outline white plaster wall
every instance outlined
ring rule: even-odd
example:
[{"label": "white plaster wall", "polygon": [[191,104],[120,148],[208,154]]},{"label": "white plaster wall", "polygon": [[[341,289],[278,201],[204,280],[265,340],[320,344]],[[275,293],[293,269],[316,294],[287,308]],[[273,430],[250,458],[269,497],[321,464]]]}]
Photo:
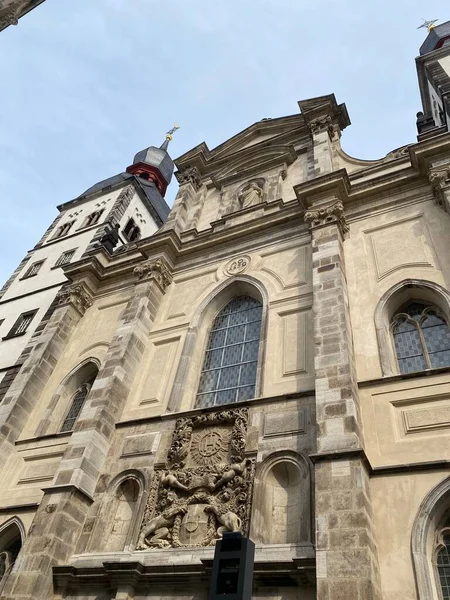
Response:
[{"label": "white plaster wall", "polygon": [[123,229],[130,218],[132,218],[141,231],[141,239],[153,235],[158,229],[158,227],[142,201],[137,193],[135,193],[131,201],[120,222],[120,234],[123,238]]},{"label": "white plaster wall", "polygon": [[104,221],[121,191],[122,188],[91,199],[88,199],[76,206],[69,208],[64,211],[63,215],[54,230],[47,239],[45,245],[51,243],[58,227],[65,224],[66,222],[76,220],[70,231],[70,235],[77,232],[82,225],[87,216],[93,212],[104,208],[105,210],[98,223],[99,225]]},{"label": "white plaster wall", "polygon": [[446,72],[449,76],[450,78],[450,55],[449,55],[442,58],[438,61],[440,65]]},{"label": "white plaster wall", "polygon": [[443,123],[440,116],[440,112],[442,109],[442,104],[441,99],[434,89],[430,82],[428,82],[428,89],[430,97],[430,102],[433,114],[433,117],[436,125],[439,126]]},{"label": "white plaster wall", "polygon": [[[8,303],[0,304],[0,319],[5,319],[0,328],[0,368],[12,366],[18,358],[20,354],[30,339],[32,334],[43,317],[55,296],[59,288],[51,288],[53,289],[41,291],[35,294],[14,300]],[[36,309],[39,309],[30,325],[26,334],[21,336],[5,340],[1,339],[8,333],[18,317],[22,313]]]},{"label": "white plaster wall", "polygon": [[[56,242],[46,244],[36,250],[30,259],[4,295],[2,300],[10,299],[32,292],[37,289],[45,288],[53,285],[60,284],[66,281],[61,268],[54,268],[57,261],[64,252],[75,249],[76,251],[71,262],[79,260],[95,234],[96,227],[79,233],[73,236],[66,236],[55,241]],[[32,263],[45,260],[37,275],[28,278],[22,279]]]}]

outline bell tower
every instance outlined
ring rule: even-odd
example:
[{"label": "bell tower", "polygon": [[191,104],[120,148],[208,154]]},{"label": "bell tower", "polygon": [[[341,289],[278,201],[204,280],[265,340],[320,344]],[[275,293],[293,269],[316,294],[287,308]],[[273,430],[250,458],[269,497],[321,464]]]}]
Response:
[{"label": "bell tower", "polygon": [[432,22],[423,24],[428,27],[428,34],[420,49],[416,62],[422,105],[422,111],[418,113],[417,118],[418,140],[420,141],[449,131],[450,127],[450,20],[435,27]]}]

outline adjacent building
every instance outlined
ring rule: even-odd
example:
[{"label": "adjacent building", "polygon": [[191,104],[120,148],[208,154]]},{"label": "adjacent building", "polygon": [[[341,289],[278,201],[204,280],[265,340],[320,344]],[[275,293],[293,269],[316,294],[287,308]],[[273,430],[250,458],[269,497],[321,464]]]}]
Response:
[{"label": "adjacent building", "polygon": [[431,29],[417,60],[423,110],[418,116],[418,142],[394,150],[381,160],[365,161],[348,156],[341,147],[341,136],[350,122],[346,107],[330,95],[300,101],[297,114],[259,121],[212,150],[204,142],[175,160],[179,191],[170,213],[163,196],[174,169],[166,143],[140,152],[125,172],[92,187],[80,197],[59,207],[61,213],[5,286],[0,306],[3,380],[0,410],[0,595],[7,600],[55,599],[82,600],[206,599],[215,541],[227,531],[241,531],[256,543],[253,597],[289,600],[448,600],[450,596],[450,143],[448,101],[450,77],[450,23]]}]

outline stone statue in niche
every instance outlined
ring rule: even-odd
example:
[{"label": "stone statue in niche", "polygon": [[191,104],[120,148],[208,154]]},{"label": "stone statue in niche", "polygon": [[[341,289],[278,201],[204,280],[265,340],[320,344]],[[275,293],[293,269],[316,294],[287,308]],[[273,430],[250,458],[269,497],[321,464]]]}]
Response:
[{"label": "stone statue in niche", "polygon": [[241,208],[245,208],[257,205],[262,201],[262,196],[264,183],[264,179],[257,179],[249,182],[238,191],[237,197]]},{"label": "stone statue in niche", "polygon": [[200,415],[190,418],[182,418],[177,421],[166,465],[155,471],[136,549],[183,547],[191,546],[198,547],[211,545],[227,531],[242,531],[244,535],[248,534],[255,465],[254,461],[245,457],[245,440],[248,417],[248,409],[234,409]]}]

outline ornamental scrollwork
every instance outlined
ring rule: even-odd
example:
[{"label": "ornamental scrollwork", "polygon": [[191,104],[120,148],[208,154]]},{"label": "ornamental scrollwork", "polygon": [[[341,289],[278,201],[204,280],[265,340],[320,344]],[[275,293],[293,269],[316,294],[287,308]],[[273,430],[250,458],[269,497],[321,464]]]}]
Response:
[{"label": "ornamental scrollwork", "polygon": [[20,7],[14,7],[4,14],[0,19],[0,30],[5,28],[11,25],[17,26],[20,15]]},{"label": "ornamental scrollwork", "polygon": [[165,466],[155,471],[137,545],[138,551],[150,548],[199,547],[211,545],[227,531],[241,531],[248,535],[255,465],[254,461],[245,457],[245,442],[248,418],[248,409],[237,409],[205,414],[177,420]]},{"label": "ornamental scrollwork", "polygon": [[344,205],[339,201],[325,208],[321,208],[306,211],[304,217],[305,222],[309,223],[311,229],[324,226],[335,223],[341,228],[343,234],[346,234],[350,230],[344,214]]},{"label": "ornamental scrollwork", "polygon": [[73,284],[62,288],[59,292],[56,298],[57,306],[72,305],[83,316],[85,312],[92,304],[92,300],[82,284]]},{"label": "ornamental scrollwork", "polygon": [[323,131],[327,131],[331,137],[333,134],[334,130],[332,122],[332,119],[330,115],[325,115],[327,116],[317,118],[311,121],[309,125],[310,125],[310,129],[313,134],[319,133]]},{"label": "ornamental scrollwork", "polygon": [[444,188],[450,188],[450,166],[446,165],[446,166],[430,170],[428,177],[431,185],[435,202],[439,206],[445,208],[447,211],[444,192]]},{"label": "ornamental scrollwork", "polygon": [[200,173],[196,167],[191,167],[186,170],[181,172],[177,172],[175,175],[178,182],[179,182],[180,186],[188,183],[192,184],[196,191],[198,191],[202,185],[202,181]]},{"label": "ornamental scrollwork", "polygon": [[137,276],[139,280],[148,279],[154,279],[158,284],[164,293],[168,286],[172,281],[173,278],[166,262],[161,259],[157,259],[148,261],[136,267],[133,272]]}]

